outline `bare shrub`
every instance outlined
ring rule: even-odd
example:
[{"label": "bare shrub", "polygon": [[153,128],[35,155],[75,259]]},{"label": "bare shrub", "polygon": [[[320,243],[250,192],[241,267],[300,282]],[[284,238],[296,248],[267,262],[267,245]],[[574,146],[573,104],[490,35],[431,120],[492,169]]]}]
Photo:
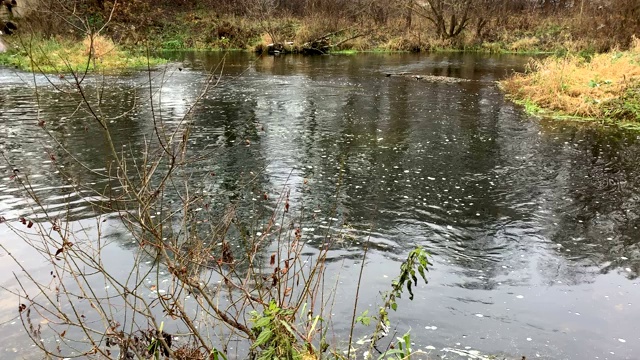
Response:
[{"label": "bare shrub", "polygon": [[[67,65],[57,80],[49,76],[46,84],[34,81],[33,86],[38,95],[46,85],[68,107],[69,115],[91,136],[90,141],[102,144],[102,151],[89,161],[70,148],[41,108],[33,122],[48,141],[46,148],[50,175],[71,193],[64,209],[48,207],[46,193],[35,191],[40,179],[14,165],[20,161],[11,154],[2,154],[14,190],[22,195],[25,205],[21,215],[2,219],[2,224],[30,249],[31,255],[45,264],[45,273],[34,273],[23,260],[11,252],[10,244],[0,244],[21,272],[14,287],[3,288],[17,300],[18,317],[37,348],[47,357],[98,357],[110,359],[148,358],[193,359],[223,358],[235,346],[236,357],[257,356],[266,360],[278,355],[313,359],[330,347],[326,340],[335,293],[333,280],[324,278],[328,254],[336,243],[344,240],[341,233],[328,230],[316,247],[307,247],[303,224],[307,218],[304,207],[294,207],[290,188],[286,183],[277,195],[261,194],[261,211],[248,215],[249,205],[241,201],[217,202],[216,195],[203,190],[201,179],[195,179],[192,169],[215,157],[222,148],[200,150],[189,147],[194,114],[201,110],[200,101],[220,80],[224,61],[203,78],[193,102],[179,115],[169,115],[163,110],[162,91],[181,70],[174,66],[147,70],[143,80],[138,80],[135,97],[126,102],[122,112],[113,116],[106,108],[115,105],[103,97],[103,90],[117,79]],[[408,258],[375,320],[381,330],[389,326],[388,309],[396,310],[395,300],[403,289],[417,283],[416,270],[423,276],[427,265],[425,252],[418,250]],[[133,148],[119,139],[112,122],[137,113],[147,125],[141,146]],[[96,61],[101,54],[111,51],[112,42],[99,36],[101,28],[89,25],[86,64]],[[128,249],[114,262],[108,255],[114,236],[126,239]],[[72,204],[80,202],[91,206],[94,216],[87,219],[75,218]],[[99,184],[86,183],[85,178],[100,178]],[[339,357],[339,344],[332,344],[331,350]],[[91,163],[105,164],[97,170]],[[248,183],[258,174],[249,174]]]}]

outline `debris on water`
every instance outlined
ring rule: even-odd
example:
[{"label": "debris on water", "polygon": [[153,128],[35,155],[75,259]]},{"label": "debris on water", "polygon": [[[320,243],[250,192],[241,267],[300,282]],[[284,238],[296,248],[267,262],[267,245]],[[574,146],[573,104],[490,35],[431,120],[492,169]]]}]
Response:
[{"label": "debris on water", "polygon": [[425,329],[430,330],[437,330],[437,326],[426,326]]},{"label": "debris on water", "polygon": [[621,338],[618,338],[618,341],[622,343],[626,343],[626,340]]},{"label": "debris on water", "polygon": [[[450,352],[454,354],[466,357],[468,359],[472,359],[485,360],[492,359],[493,357],[481,355],[479,351],[477,350],[470,350],[469,351],[470,347],[466,347],[465,350],[449,348],[445,348],[440,351],[446,352]],[[446,355],[442,357],[444,358]]]},{"label": "debris on water", "polygon": [[532,338],[526,338],[527,341],[532,341]]},{"label": "debris on water", "polygon": [[484,317],[484,315],[477,313],[479,314],[475,314],[476,317],[480,317],[480,318]]}]

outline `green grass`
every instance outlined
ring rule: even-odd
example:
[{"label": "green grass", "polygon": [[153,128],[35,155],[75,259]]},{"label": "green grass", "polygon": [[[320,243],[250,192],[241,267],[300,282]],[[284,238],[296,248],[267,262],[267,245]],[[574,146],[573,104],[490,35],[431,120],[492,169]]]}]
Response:
[{"label": "green grass", "polygon": [[[580,123],[589,126],[613,126],[633,131],[637,131],[640,132],[640,122],[633,119],[640,119],[640,102],[631,103],[627,103],[628,106],[635,110],[634,115],[637,118],[630,117],[625,120],[621,120],[613,116],[605,117],[586,117],[582,116],[568,115],[559,111],[552,111],[541,107],[530,100],[526,99],[525,100],[513,99],[513,102],[523,107],[524,111],[529,115],[541,118],[545,118],[558,121],[568,121],[574,123]],[[619,109],[619,107],[614,108]]]},{"label": "green grass", "polygon": [[522,99],[524,100],[514,99],[516,100],[512,100],[517,104],[523,106],[524,109],[527,114],[531,115],[538,116],[542,115],[546,113],[544,109],[529,99]]},{"label": "green grass", "polygon": [[626,89],[622,95],[618,97],[605,102],[601,105],[604,109],[604,113],[606,117],[620,119],[624,121],[640,123],[640,84]]},{"label": "green grass", "polygon": [[330,54],[343,55],[355,55],[359,53],[361,53],[362,52],[354,49],[342,49],[344,50],[340,50],[330,51]]},{"label": "green grass", "polygon": [[89,56],[90,40],[81,41],[62,40],[39,37],[29,38],[11,38],[9,45],[10,50],[0,55],[0,65],[12,67],[25,71],[62,74],[72,72],[82,72],[87,69],[91,72],[120,72],[131,69],[151,67],[166,63],[166,60],[155,57],[150,57],[121,49],[105,38],[97,38],[93,43],[95,56]]}]

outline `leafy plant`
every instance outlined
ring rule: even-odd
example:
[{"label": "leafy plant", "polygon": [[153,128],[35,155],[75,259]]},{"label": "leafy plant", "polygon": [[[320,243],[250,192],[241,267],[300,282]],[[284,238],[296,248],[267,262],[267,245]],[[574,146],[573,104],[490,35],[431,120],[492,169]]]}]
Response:
[{"label": "leafy plant", "polygon": [[358,323],[360,323],[365,326],[369,326],[371,321],[371,317],[369,316],[368,315],[368,310],[365,310],[362,314],[357,317],[355,321]]},{"label": "leafy plant", "polygon": [[294,318],[294,310],[280,308],[273,299],[261,315],[256,310],[251,313],[253,325],[252,330],[256,334],[256,339],[251,348],[252,350],[261,349],[259,353],[258,360],[284,359],[302,359],[303,351],[298,348],[298,343],[296,334],[292,326],[292,321]]},{"label": "leafy plant", "polygon": [[386,351],[379,356],[377,360],[397,360],[410,359],[412,354],[410,334],[409,331],[401,337],[397,337],[397,348],[393,348]]},{"label": "leafy plant", "polygon": [[396,311],[398,306],[396,299],[401,298],[403,292],[405,288],[409,294],[409,299],[413,300],[414,296],[413,291],[413,286],[417,286],[418,282],[418,273],[425,283],[428,283],[425,272],[428,271],[428,266],[431,265],[428,260],[429,253],[420,247],[418,247],[409,253],[408,258],[400,265],[400,275],[392,281],[391,291],[386,292],[383,296],[384,302],[378,312],[376,329],[372,337],[371,348],[374,348],[377,341],[387,333],[390,325],[388,309]]},{"label": "leafy plant", "polygon": [[169,40],[162,43],[162,48],[166,50],[177,50],[184,49],[185,47],[184,41],[181,39],[172,39],[174,40]]}]

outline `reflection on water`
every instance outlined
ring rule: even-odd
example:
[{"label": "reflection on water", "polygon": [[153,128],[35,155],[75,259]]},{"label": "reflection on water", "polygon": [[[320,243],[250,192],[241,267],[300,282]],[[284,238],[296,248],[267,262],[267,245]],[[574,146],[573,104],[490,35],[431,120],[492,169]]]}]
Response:
[{"label": "reflection on water", "polygon": [[[212,155],[192,168],[191,179],[209,202],[253,204],[266,192],[271,200],[290,189],[292,208],[307,208],[308,223],[303,230],[311,245],[333,224],[342,224],[355,239],[334,250],[331,270],[341,274],[340,293],[351,299],[363,241],[370,235],[372,249],[363,279],[367,285],[361,292],[362,308],[374,306],[379,293],[397,273],[397,264],[415,245],[423,245],[434,255],[429,284],[418,291],[415,302],[400,303],[398,333],[412,328],[412,338],[423,349],[450,347],[543,358],[587,358],[632,359],[640,350],[638,301],[640,264],[640,139],[636,133],[530,119],[502,96],[493,82],[525,64],[523,57],[486,57],[471,55],[390,55],[250,58],[247,54],[227,54],[219,85],[207,93],[193,112],[192,151],[210,151]],[[8,180],[13,167],[31,175],[37,193],[44,198],[48,211],[65,211],[68,203],[77,219],[93,217],[93,209],[83,198],[108,185],[103,175],[109,162],[101,156],[106,145],[95,126],[86,123],[87,116],[69,105],[49,87],[40,90],[41,116],[62,144],[97,171],[90,174],[68,162],[66,174],[52,174],[51,155],[59,148],[38,129],[34,91],[9,70],[0,69],[0,148],[12,164],[1,164],[0,214],[11,220],[33,214]],[[153,135],[148,106],[130,112],[134,104],[144,103],[146,74],[107,79],[104,99],[118,148],[142,153],[144,137]],[[202,71],[220,64],[221,54],[169,54],[178,64],[165,74],[155,73],[155,96],[162,100],[161,118],[169,128],[194,104],[207,75]],[[459,83],[434,83],[399,77],[384,77],[385,73],[405,72],[460,77],[474,81]],[[88,187],[84,194],[61,185],[60,176],[71,176]],[[336,337],[349,325],[347,319],[335,318]],[[351,303],[337,303],[333,313],[346,313]]]}]

